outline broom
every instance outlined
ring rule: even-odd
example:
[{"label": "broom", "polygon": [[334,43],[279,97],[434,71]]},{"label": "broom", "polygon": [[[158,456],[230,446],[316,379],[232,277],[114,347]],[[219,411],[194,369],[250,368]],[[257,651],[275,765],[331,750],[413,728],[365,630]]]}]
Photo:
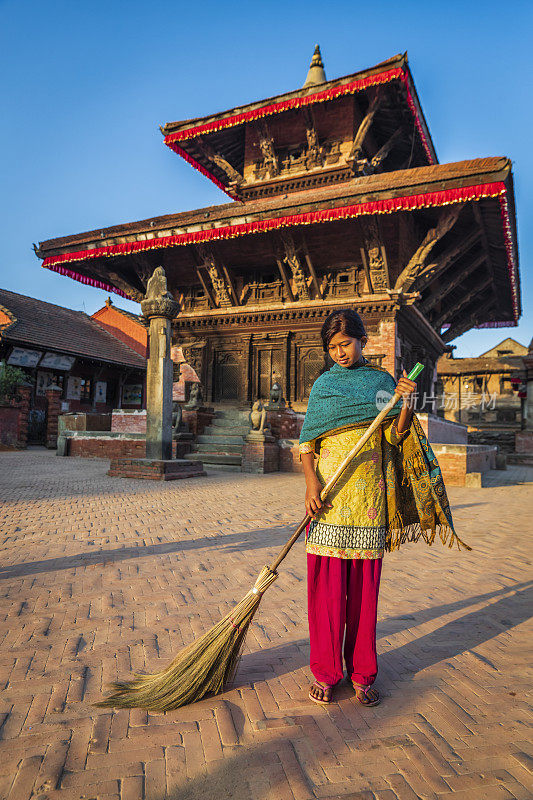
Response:
[{"label": "broom", "polygon": [[[277,569],[313,517],[307,514],[271,565],[263,567],[253,587],[230,612],[198,640],[183,649],[164,671],[156,673],[136,676],[129,682],[111,684],[111,695],[94,705],[101,707],[119,707],[126,708],[139,707],[158,712],[168,711],[199,700],[209,693],[217,694],[230,681],[235,672],[248,628],[259,606],[262,596],[278,576]],[[321,499],[325,500],[349,464],[401,397],[401,393],[395,392],[392,398],[379,413],[325,485],[321,492]],[[424,367],[418,362],[407,377],[414,381]]]}]

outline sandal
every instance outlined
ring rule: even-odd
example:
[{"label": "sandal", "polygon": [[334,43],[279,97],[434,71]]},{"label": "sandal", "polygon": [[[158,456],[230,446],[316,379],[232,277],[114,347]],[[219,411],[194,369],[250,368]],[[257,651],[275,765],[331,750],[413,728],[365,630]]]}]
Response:
[{"label": "sandal", "polygon": [[364,686],[351,682],[354,689],[356,698],[361,705],[369,707],[378,705],[380,702],[380,697],[378,691],[371,686]]},{"label": "sandal", "polygon": [[[320,681],[315,681],[310,688],[309,695],[309,699],[318,704],[325,705],[330,704],[332,701],[333,686],[319,682]],[[322,692],[322,699],[314,696],[310,693],[314,690],[312,689]]]}]

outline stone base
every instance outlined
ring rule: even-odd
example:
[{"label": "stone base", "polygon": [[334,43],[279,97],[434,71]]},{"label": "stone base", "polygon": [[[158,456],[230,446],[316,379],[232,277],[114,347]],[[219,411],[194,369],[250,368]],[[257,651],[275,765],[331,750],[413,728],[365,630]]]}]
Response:
[{"label": "stone base", "polygon": [[481,477],[482,473],[496,468],[497,447],[493,446],[462,444],[451,444],[431,443],[432,448],[439,463],[445,483],[451,486],[481,486]]},{"label": "stone base", "polygon": [[528,430],[525,430],[515,433],[515,452],[517,453],[533,455],[533,431]]},{"label": "stone base", "polygon": [[164,460],[141,458],[119,458],[111,460],[107,476],[116,477],[169,481],[195,477],[206,476],[202,463],[182,459]]},{"label": "stone base", "polygon": [[277,442],[248,436],[245,442],[242,453],[242,462],[241,471],[244,472],[260,474],[265,473],[275,472],[279,470],[279,448]]},{"label": "stone base", "polygon": [[196,409],[188,409],[184,406],[182,406],[182,416],[183,422],[187,424],[190,432],[195,436],[203,434],[206,427],[210,426],[215,414],[213,408],[203,407]]},{"label": "stone base", "polygon": [[291,409],[287,408],[271,410],[267,408],[267,423],[275,436],[280,439],[292,439],[298,437],[303,423],[303,416],[299,416]]},{"label": "stone base", "polygon": [[417,412],[416,415],[426,436],[431,443],[436,442],[444,444],[467,444],[469,441],[468,437],[467,426],[453,421],[448,420],[431,413]]}]

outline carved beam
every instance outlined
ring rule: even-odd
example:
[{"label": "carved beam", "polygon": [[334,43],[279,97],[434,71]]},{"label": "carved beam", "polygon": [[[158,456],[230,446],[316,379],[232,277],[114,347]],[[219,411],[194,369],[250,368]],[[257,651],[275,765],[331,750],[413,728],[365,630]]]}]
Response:
[{"label": "carved beam", "polygon": [[461,335],[472,328],[477,322],[480,317],[486,312],[490,310],[493,305],[494,299],[491,297],[463,321],[457,323],[449,328],[446,332],[441,335],[441,339],[446,343]]},{"label": "carved beam", "polygon": [[375,92],[369,106],[366,114],[360,124],[353,141],[351,149],[346,161],[353,169],[357,167],[357,162],[361,160],[363,154],[362,152],[365,139],[369,131],[378,108],[381,95],[379,87]]},{"label": "carved beam", "polygon": [[475,259],[464,269],[458,269],[455,277],[448,282],[444,286],[439,287],[438,296],[432,295],[418,305],[418,309],[425,315],[435,303],[436,299],[440,302],[446,296],[459,285],[486,261],[486,257],[484,253]]},{"label": "carved beam", "polygon": [[196,272],[207,298],[210,308],[217,308],[216,304],[210,289],[202,273],[201,269],[198,265],[196,268]]},{"label": "carved beam", "polygon": [[477,296],[486,288],[491,284],[491,278],[488,277],[469,292],[456,304],[452,303],[444,310],[439,313],[436,317],[432,319],[432,324],[435,328],[440,329],[444,323],[448,320],[451,315],[456,316],[471,302],[473,298]]},{"label": "carved beam", "polygon": [[232,300],[223,270],[221,269],[213,252],[205,244],[200,244],[195,246],[199,254],[203,266],[209,275],[210,280],[214,297],[218,306],[225,308],[232,306]]},{"label": "carved beam", "polygon": [[374,170],[378,170],[402,132],[402,128],[400,127],[393,133],[372,158],[370,162]]},{"label": "carved beam", "polygon": [[306,167],[310,168],[314,166],[318,166],[323,164],[322,152],[311,109],[304,107],[303,112],[306,128],[307,149],[306,150]]},{"label": "carved beam", "polygon": [[497,298],[498,292],[496,285],[492,265],[490,250],[485,225],[478,202],[472,202],[472,209],[480,231],[482,245],[484,250],[492,278],[494,294]]},{"label": "carved beam", "polygon": [[218,166],[226,175],[231,185],[237,188],[246,181],[244,177],[220,154],[214,151],[210,144],[203,140],[202,137],[197,137],[196,141],[198,148],[204,157]]},{"label": "carved beam", "polygon": [[290,302],[294,302],[295,299],[292,290],[283,262],[281,258],[277,257],[276,260],[284,286],[285,290]]},{"label": "carved beam", "polygon": [[282,230],[281,237],[285,253],[283,260],[290,268],[299,299],[310,299],[309,290],[307,284],[305,272],[301,264],[294,242],[290,233]]},{"label": "carved beam", "polygon": [[279,174],[279,161],[274,146],[274,140],[270,133],[265,123],[262,128],[259,140],[259,146],[262,154],[265,167],[266,167],[269,179]]},{"label": "carved beam", "polygon": [[227,283],[230,293],[232,300],[232,304],[236,306],[240,305],[236,290],[234,284],[231,272],[225,265],[226,264],[221,263],[221,267]]},{"label": "carved beam", "polygon": [[401,290],[408,291],[420,273],[423,271],[426,259],[433,248],[437,243],[455,224],[462,210],[462,204],[458,204],[450,209],[441,216],[436,226],[429,230],[407,265],[402,271],[399,276],[394,287],[397,291]]},{"label": "carved beam", "polygon": [[93,262],[91,265],[91,271],[103,281],[112,285],[126,293],[130,299],[139,302],[144,298],[145,288],[137,275],[130,277],[123,274],[125,273],[109,269],[107,263],[103,267],[97,263]]},{"label": "carved beam", "polygon": [[312,278],[312,282],[317,296],[321,299],[323,298],[323,294],[321,290],[316,271],[315,271],[304,236],[302,235],[303,246],[304,250],[304,257],[310,274]]},{"label": "carved beam", "polygon": [[374,219],[370,219],[367,228],[365,239],[365,247],[360,249],[363,265],[366,273],[370,280],[369,287],[373,293],[384,292],[390,288],[390,281],[389,272],[385,249],[380,240],[378,225]]},{"label": "carved beam", "polygon": [[422,291],[432,282],[438,277],[455,261],[470,249],[479,240],[480,236],[479,232],[474,230],[466,237],[440,255],[438,261],[429,264],[423,268],[416,279],[415,283],[417,291]]}]

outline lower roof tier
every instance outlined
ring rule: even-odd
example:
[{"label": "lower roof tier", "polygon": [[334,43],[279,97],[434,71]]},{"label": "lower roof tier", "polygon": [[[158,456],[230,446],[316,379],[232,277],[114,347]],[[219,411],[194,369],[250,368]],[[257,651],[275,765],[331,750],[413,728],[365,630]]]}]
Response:
[{"label": "lower roof tier", "polygon": [[282,306],[332,298],[342,272],[352,275],[352,293],[347,299],[371,293],[416,293],[416,304],[437,331],[448,330],[443,336],[448,341],[474,326],[516,325],[521,312],[513,184],[510,160],[503,158],[487,158],[361,177],[341,185],[242,203],[236,202],[41,242],[36,253],[47,268],[138,301],[146,291],[146,282],[157,265],[165,267],[170,292],[180,301],[183,313],[195,313],[194,297],[213,313],[265,301],[248,287],[267,286],[273,279],[282,286],[270,302]]}]

